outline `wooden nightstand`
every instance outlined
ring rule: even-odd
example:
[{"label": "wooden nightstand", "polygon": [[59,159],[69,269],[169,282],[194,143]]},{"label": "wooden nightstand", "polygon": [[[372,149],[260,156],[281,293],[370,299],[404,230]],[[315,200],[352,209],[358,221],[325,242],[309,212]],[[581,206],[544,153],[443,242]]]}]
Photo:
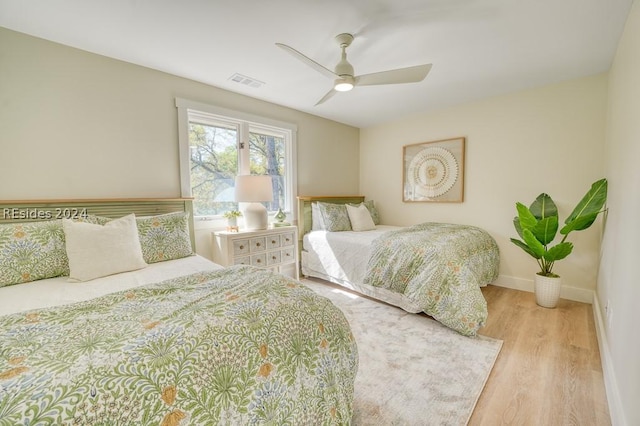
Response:
[{"label": "wooden nightstand", "polygon": [[279,273],[284,265],[292,265],[295,271],[294,276],[299,280],[297,226],[284,226],[266,230],[233,232],[223,231],[213,232],[213,261],[223,266],[228,266],[240,264],[276,269]]}]

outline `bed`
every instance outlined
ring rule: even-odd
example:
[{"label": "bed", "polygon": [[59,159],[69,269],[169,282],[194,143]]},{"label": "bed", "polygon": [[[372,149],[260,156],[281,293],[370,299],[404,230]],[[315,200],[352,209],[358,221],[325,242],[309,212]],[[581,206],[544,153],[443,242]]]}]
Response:
[{"label": "bed", "polygon": [[[323,279],[401,308],[412,313],[423,312],[462,334],[473,336],[485,323],[488,315],[486,302],[479,288],[494,281],[498,277],[499,251],[496,242],[487,232],[477,227],[456,224],[427,222],[408,227],[381,225],[374,203],[361,196],[343,197],[316,197],[300,196],[299,201],[299,224],[301,240],[301,271],[304,276]],[[366,206],[375,225],[364,231],[350,231],[341,211],[340,205]],[[322,214],[335,214],[334,229],[328,229],[324,225],[314,226],[314,221],[324,220]],[[323,204],[331,210],[320,213],[317,208]]]},{"label": "bed", "polygon": [[[138,209],[133,201],[79,201],[0,204],[5,223],[0,224],[0,425],[29,424],[122,424],[155,425],[244,424],[346,424],[351,421],[354,383],[358,363],[357,348],[346,319],[336,306],[295,280],[267,270],[241,265],[225,268],[192,253],[192,226],[185,226],[191,201],[179,201],[169,208],[166,200],[144,201]],[[106,233],[122,234],[118,227],[137,234],[137,250],[121,244],[119,252],[135,252],[137,259],[125,267],[128,271],[84,279],[98,268],[77,262],[78,234],[107,238]],[[79,254],[86,257],[94,248],[84,246]],[[81,214],[65,209],[72,205],[81,206]],[[42,221],[25,221],[25,216],[42,216]],[[116,253],[103,261],[112,264]],[[49,217],[61,211],[62,219]],[[61,253],[68,253],[67,259],[60,260]],[[105,267],[99,259],[93,264]]]}]

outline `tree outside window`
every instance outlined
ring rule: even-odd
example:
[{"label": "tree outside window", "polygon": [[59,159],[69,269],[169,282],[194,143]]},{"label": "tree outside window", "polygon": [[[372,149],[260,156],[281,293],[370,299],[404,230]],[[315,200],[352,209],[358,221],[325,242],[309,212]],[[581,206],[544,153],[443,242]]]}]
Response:
[{"label": "tree outside window", "polygon": [[[269,212],[286,207],[287,187],[286,171],[287,161],[287,151],[286,131],[240,122],[226,122],[213,117],[208,119],[202,114],[198,114],[196,119],[189,119],[189,147],[191,192],[194,199],[194,215],[199,216],[220,215],[229,210],[238,209],[238,204],[234,199],[234,179],[237,174],[268,175],[272,177],[273,201],[264,203]],[[248,143],[241,143],[243,133],[248,135]]]}]

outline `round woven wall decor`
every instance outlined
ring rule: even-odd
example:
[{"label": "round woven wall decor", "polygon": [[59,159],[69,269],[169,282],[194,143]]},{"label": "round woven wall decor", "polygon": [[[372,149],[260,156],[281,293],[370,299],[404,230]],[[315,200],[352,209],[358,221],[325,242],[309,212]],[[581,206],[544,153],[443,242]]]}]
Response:
[{"label": "round woven wall decor", "polygon": [[439,147],[430,147],[422,150],[415,155],[411,161],[408,168],[408,181],[413,186],[415,196],[431,198],[441,196],[451,189],[457,180],[459,171],[458,164],[453,154],[445,148]]}]

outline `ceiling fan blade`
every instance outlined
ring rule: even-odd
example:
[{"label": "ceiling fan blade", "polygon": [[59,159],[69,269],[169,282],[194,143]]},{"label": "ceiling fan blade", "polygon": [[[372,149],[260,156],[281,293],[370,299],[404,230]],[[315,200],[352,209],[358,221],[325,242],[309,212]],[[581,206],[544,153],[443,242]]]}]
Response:
[{"label": "ceiling fan blade", "polygon": [[390,84],[409,83],[422,81],[428,74],[433,64],[427,64],[410,67],[386,71],[368,74],[355,77],[355,83],[357,86]]},{"label": "ceiling fan blade", "polygon": [[332,97],[336,94],[336,90],[332,89],[327,93],[313,106],[317,106],[323,103]]},{"label": "ceiling fan blade", "polygon": [[335,73],[318,63],[303,54],[295,49],[287,45],[280,43],[275,43],[276,45],[284,50],[299,60],[303,62],[317,71],[328,77],[332,79],[337,77]]}]

